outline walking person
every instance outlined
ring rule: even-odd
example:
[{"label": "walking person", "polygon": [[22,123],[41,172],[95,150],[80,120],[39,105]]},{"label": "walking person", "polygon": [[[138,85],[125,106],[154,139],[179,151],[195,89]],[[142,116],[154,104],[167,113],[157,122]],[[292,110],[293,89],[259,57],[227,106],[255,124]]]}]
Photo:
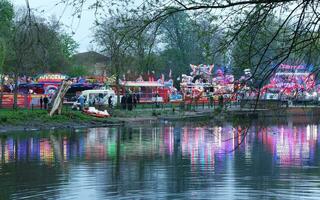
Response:
[{"label": "walking person", "polygon": [[40,100],[40,108],[42,111],[43,107],[43,97],[41,95]]},{"label": "walking person", "polygon": [[49,99],[48,98],[46,94],[45,97],[43,99],[44,109],[47,110],[48,108]]}]

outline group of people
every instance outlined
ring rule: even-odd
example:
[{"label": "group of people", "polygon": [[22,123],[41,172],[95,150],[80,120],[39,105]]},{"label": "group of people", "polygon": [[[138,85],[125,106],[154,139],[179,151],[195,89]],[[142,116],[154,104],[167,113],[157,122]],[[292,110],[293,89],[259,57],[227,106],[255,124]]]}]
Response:
[{"label": "group of people", "polygon": [[39,102],[40,100],[40,109],[44,109],[47,110],[48,109],[49,99],[47,95],[46,94],[43,98],[41,95]]},{"label": "group of people", "polygon": [[140,95],[135,93],[127,93],[126,95],[122,96],[121,100],[120,104],[121,102],[121,107],[123,110],[127,110],[126,109],[130,111],[134,109],[132,108],[136,108],[136,106],[140,101]]}]

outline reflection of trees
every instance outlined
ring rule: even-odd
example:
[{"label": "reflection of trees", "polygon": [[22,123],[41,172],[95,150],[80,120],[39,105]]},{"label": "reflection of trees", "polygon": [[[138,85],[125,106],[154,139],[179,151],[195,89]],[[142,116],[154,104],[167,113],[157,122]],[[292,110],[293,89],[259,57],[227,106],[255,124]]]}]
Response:
[{"label": "reflection of trees", "polygon": [[[320,162],[318,158],[319,151],[317,146],[318,136],[318,125],[300,126],[293,124],[292,128],[284,125],[262,127],[250,129],[245,139],[235,151],[230,151],[241,142],[242,127],[227,125],[219,126],[205,125],[200,127],[179,125],[173,126],[164,125],[153,127],[125,127],[93,129],[87,132],[79,133],[55,133],[51,135],[16,135],[1,139],[0,152],[1,157],[0,172],[0,188],[14,186],[9,190],[0,192],[1,196],[5,198],[17,193],[17,197],[28,190],[32,196],[41,190],[47,191],[46,185],[52,186],[52,196],[57,195],[55,191],[60,189],[64,186],[60,186],[67,178],[71,187],[76,185],[75,180],[81,180],[85,177],[95,180],[96,193],[104,196],[108,194],[129,195],[144,192],[148,195],[154,191],[158,191],[163,194],[174,194],[186,197],[187,192],[195,189],[203,191],[223,187],[237,188],[241,186],[259,191],[277,188],[283,181],[281,175],[284,171],[289,178],[299,172],[316,175],[316,169],[309,169],[305,171],[299,171],[299,166],[316,165]],[[61,176],[63,170],[63,180],[56,178]]]}]

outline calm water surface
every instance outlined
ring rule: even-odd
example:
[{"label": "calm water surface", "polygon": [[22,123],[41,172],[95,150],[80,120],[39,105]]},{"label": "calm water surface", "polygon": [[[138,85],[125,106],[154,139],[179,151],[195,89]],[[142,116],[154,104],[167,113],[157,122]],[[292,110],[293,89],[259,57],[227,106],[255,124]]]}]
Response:
[{"label": "calm water surface", "polygon": [[37,132],[27,133],[12,133],[0,136],[0,199],[109,199],[113,198],[142,199],[320,199],[320,146],[320,126],[316,123],[295,123],[289,121],[281,124],[261,125],[251,125],[247,132],[247,127],[233,125],[228,123],[219,125],[210,122],[199,125],[195,123],[174,124],[168,123],[119,128],[99,128],[86,130]]}]

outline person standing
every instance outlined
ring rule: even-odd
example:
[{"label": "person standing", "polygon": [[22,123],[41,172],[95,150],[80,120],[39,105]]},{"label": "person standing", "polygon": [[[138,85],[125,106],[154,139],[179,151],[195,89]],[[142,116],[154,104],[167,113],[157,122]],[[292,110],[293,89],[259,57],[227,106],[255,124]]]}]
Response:
[{"label": "person standing", "polygon": [[84,105],[85,99],[83,95],[80,95],[78,100],[79,100],[80,105],[80,109],[82,112]]},{"label": "person standing", "polygon": [[221,108],[225,107],[224,106],[224,99],[223,95],[220,95],[218,99],[220,109]]},{"label": "person standing", "polygon": [[44,98],[43,97],[44,109],[47,110],[48,108],[48,104],[49,100],[46,94]]},{"label": "person standing", "polygon": [[108,103],[110,109],[111,108],[113,107],[112,100],[113,97],[111,95],[108,99]]},{"label": "person standing", "polygon": [[137,96],[134,92],[133,97],[133,107],[136,108],[137,104]]},{"label": "person standing", "polygon": [[127,101],[127,109],[130,111],[132,111],[133,107],[133,97],[131,93],[129,93],[126,99]]},{"label": "person standing", "polygon": [[43,109],[43,97],[41,95],[40,100],[40,109]]},{"label": "person standing", "polygon": [[141,93],[141,88],[139,87],[137,95],[137,102],[139,105],[140,101]]},{"label": "person standing", "polygon": [[127,105],[126,107],[126,100],[127,102],[125,94],[123,97],[122,95],[121,102],[121,108],[124,110],[126,110]]}]

